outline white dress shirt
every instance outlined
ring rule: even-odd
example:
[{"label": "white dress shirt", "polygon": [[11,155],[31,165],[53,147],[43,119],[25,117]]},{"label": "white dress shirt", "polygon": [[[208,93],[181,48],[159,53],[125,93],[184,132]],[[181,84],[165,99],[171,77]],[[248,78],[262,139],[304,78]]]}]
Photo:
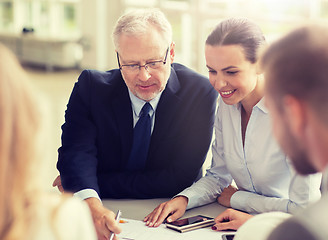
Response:
[{"label": "white dress shirt", "polygon": [[[142,108],[146,101],[142,100],[138,98],[129,90],[129,94],[131,101],[132,110],[133,114],[133,126],[135,127],[136,124],[139,119]],[[155,120],[155,112],[162,93],[161,91],[155,98],[150,101],[149,102],[152,107],[152,109],[150,109],[149,114],[151,118],[151,133],[153,132]],[[85,199],[92,197],[98,198],[100,201],[100,198],[97,192],[93,189],[84,189],[75,193],[74,192],[74,196],[78,197],[84,200]]]},{"label": "white dress shirt", "polygon": [[237,209],[251,213],[256,213],[274,211],[279,211],[293,213],[296,209],[320,198],[320,190],[321,174],[317,174],[306,177],[298,175],[295,171],[290,162],[283,153],[272,135],[271,120],[267,110],[264,105],[264,99],[262,98],[259,103],[254,106],[246,129],[244,147],[242,142],[241,121],[241,107],[240,103],[235,105],[227,105],[220,98],[215,123],[215,140],[212,147],[212,166],[207,171],[206,175],[190,187],[186,189],[179,194],[189,198],[188,209],[215,201],[224,188],[230,185],[233,179],[239,190],[231,198],[231,207]]}]

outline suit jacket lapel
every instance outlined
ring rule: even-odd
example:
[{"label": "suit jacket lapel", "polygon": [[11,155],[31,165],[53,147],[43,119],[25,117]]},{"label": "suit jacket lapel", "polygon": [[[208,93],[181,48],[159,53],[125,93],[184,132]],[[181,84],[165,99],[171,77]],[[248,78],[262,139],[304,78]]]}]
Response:
[{"label": "suit jacket lapel", "polygon": [[117,89],[117,93],[112,100],[111,104],[116,122],[118,126],[118,130],[119,132],[122,149],[122,158],[123,160],[121,165],[123,169],[128,160],[132,145],[133,135],[133,119],[131,103],[127,88],[123,79],[121,78]]},{"label": "suit jacket lapel", "polygon": [[162,94],[156,110],[154,129],[152,134],[151,141],[148,158],[151,159],[153,154],[156,152],[157,147],[160,142],[161,138],[169,131],[169,127],[176,114],[179,98],[176,94],[180,88],[180,84],[178,80],[177,76],[173,68],[171,68],[171,74],[166,87]]}]

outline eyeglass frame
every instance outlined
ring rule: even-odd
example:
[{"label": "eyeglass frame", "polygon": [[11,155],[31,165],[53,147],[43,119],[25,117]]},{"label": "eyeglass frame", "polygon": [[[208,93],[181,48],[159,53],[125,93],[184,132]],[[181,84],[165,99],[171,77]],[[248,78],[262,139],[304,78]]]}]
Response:
[{"label": "eyeglass frame", "polygon": [[[135,65],[139,67],[138,71],[138,73],[143,66],[147,72],[149,72],[148,69],[149,65],[153,63],[162,62],[164,66],[165,65],[167,61],[167,58],[170,47],[168,47],[166,51],[166,53],[164,59],[165,60],[161,60],[153,61],[149,62],[143,65],[135,64],[127,64],[121,65],[119,59],[119,54],[117,51],[116,53],[118,64],[120,70],[123,71],[122,68],[122,67],[127,66],[133,66]],[[150,68],[152,69],[151,66]]]}]

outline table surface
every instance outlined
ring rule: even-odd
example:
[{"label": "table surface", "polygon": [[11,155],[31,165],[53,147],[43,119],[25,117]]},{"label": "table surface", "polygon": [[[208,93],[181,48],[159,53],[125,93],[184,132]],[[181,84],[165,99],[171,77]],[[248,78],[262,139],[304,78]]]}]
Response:
[{"label": "table surface", "polygon": [[[108,199],[102,200],[104,206],[116,213],[118,209],[122,211],[122,218],[125,218],[137,220],[143,220],[146,215],[147,215],[161,203],[170,200],[165,198],[158,198],[154,199]],[[183,217],[188,217],[199,214],[204,215],[210,217],[215,217],[225,210],[226,208],[216,202],[210,204],[195,208],[187,210]]]}]

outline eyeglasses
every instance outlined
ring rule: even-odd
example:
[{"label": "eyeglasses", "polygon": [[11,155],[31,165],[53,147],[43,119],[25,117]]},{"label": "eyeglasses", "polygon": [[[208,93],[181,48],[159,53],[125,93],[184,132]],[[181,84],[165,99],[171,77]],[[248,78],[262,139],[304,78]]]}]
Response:
[{"label": "eyeglasses", "polygon": [[169,46],[166,51],[166,52],[164,60],[161,60],[149,62],[143,65],[135,64],[120,65],[119,56],[118,51],[117,53],[117,57],[118,65],[120,70],[130,74],[135,74],[139,72],[142,67],[143,67],[150,73],[166,64],[167,57],[169,49]]}]

